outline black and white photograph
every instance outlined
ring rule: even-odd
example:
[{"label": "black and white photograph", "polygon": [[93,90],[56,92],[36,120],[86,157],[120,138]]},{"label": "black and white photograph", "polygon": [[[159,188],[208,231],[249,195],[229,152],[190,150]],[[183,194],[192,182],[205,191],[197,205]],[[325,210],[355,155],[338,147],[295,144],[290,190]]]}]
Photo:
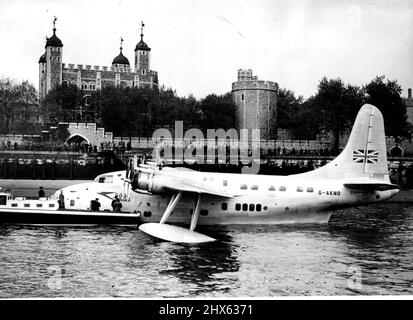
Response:
[{"label": "black and white photograph", "polygon": [[[234,315],[254,315],[251,304],[236,304],[236,299],[253,303],[257,299],[413,299],[413,2],[409,0],[372,1],[284,0],[171,0],[0,0],[0,273],[0,300],[33,300],[86,299],[175,301],[157,308],[157,316]],[[177,307],[185,299],[233,299],[227,306]]]}]

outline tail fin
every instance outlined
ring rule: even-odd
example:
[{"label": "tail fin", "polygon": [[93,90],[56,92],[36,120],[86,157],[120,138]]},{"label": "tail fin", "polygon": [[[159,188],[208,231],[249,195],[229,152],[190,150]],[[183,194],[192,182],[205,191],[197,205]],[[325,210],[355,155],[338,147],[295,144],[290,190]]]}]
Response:
[{"label": "tail fin", "polygon": [[348,141],[346,146],[339,156],[326,165],[318,169],[299,175],[305,178],[311,178],[356,179],[365,179],[379,181],[386,183],[390,182],[389,178],[386,149],[384,125],[383,117],[380,111],[374,106],[366,103],[360,110],[357,116]]}]

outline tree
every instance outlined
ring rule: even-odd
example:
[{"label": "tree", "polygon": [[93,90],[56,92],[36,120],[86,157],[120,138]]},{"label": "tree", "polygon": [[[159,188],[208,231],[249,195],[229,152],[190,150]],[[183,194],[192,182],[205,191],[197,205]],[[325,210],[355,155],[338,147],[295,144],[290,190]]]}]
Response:
[{"label": "tree", "polygon": [[206,132],[207,129],[216,129],[220,128],[225,129],[235,128],[236,106],[232,98],[231,92],[226,94],[218,96],[214,94],[210,94],[200,101],[199,106],[201,114],[201,120],[200,125],[202,129]]},{"label": "tree", "polygon": [[3,131],[6,133],[9,133],[10,125],[10,121],[14,114],[14,110],[16,106],[21,105],[26,105],[33,104],[37,103],[37,94],[36,90],[33,85],[28,82],[27,80],[20,83],[17,83],[13,80],[9,78],[0,78],[0,113],[5,119],[4,123],[5,123]]},{"label": "tree", "polygon": [[294,92],[287,89],[283,88],[278,90],[277,103],[277,110],[278,114],[277,119],[279,128],[287,129],[291,130],[295,139],[314,139],[318,131],[318,114],[311,109],[311,100],[304,102],[303,96],[296,98]]},{"label": "tree", "polygon": [[402,97],[401,96],[402,91],[401,87],[396,80],[384,82],[385,76],[377,77],[364,87],[364,90],[367,96],[366,102],[375,106],[383,113],[386,135],[396,137],[409,137],[411,133],[411,126],[407,123],[406,106]]},{"label": "tree", "polygon": [[58,85],[49,91],[41,105],[43,113],[47,121],[53,123],[57,123],[63,121],[76,121],[75,112],[77,106],[81,105],[82,102],[83,92],[74,85],[64,85]]},{"label": "tree", "polygon": [[287,129],[291,129],[294,127],[296,116],[300,106],[303,102],[303,98],[304,97],[300,96],[296,99],[294,92],[285,88],[281,88],[278,92],[277,99],[277,114],[278,112],[277,119],[279,128]]},{"label": "tree", "polygon": [[311,105],[312,112],[318,114],[319,126],[319,131],[326,131],[332,133],[334,141],[334,150],[337,152],[339,148],[339,141],[340,135],[348,132],[352,125],[359,109],[364,103],[365,98],[362,89],[356,86],[345,85],[340,78],[327,80],[325,77],[319,82],[318,91],[315,96],[308,100],[308,104]]},{"label": "tree", "polygon": [[292,111],[293,116],[290,122],[290,129],[292,130],[295,139],[304,140],[316,139],[316,135],[320,132],[320,115],[318,112],[314,112],[313,103],[313,96],[308,99],[300,104],[296,105]]}]

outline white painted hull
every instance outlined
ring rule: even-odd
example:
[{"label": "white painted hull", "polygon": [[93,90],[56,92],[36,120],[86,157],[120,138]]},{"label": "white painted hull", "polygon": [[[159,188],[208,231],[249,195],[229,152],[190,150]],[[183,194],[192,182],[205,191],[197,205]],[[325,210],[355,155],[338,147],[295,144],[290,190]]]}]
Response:
[{"label": "white painted hull", "polygon": [[[257,225],[262,224],[327,224],[332,214],[332,211],[323,211],[325,212],[295,213],[268,213],[260,215],[248,214],[243,215],[237,214],[222,214],[214,216],[199,216],[198,225],[222,225],[253,224]],[[168,219],[168,224],[190,224],[191,215],[177,215],[173,214]],[[155,222],[159,222],[162,216],[162,212],[154,214],[150,217],[143,217],[141,214],[140,221],[142,223]]]}]

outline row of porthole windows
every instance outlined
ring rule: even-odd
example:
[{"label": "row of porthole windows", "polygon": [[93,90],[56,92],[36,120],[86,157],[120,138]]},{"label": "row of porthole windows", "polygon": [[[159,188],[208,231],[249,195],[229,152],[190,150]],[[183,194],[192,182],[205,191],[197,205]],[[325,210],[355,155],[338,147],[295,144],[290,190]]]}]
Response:
[{"label": "row of porthole windows", "polygon": [[255,211],[259,212],[263,210],[265,211],[269,209],[268,208],[267,206],[263,206],[260,204],[249,204],[245,203],[241,204],[242,203],[236,203],[235,206],[235,210],[238,211]]},{"label": "row of porthole windows", "polygon": [[[43,206],[43,204],[41,203],[37,203],[36,206],[38,208],[42,208]],[[11,207],[18,207],[18,203],[11,203]],[[26,208],[30,207],[30,203],[24,203],[24,207]],[[55,204],[49,204],[50,209],[51,208],[55,207]]]},{"label": "row of porthole windows", "polygon": [[[241,204],[242,203],[236,203],[235,206],[235,210],[238,211],[251,211],[251,212],[255,211],[259,212],[263,210],[265,211],[269,210],[267,206],[263,206],[260,204],[249,204],[245,203]],[[200,211],[200,215],[203,216],[207,216],[210,212],[206,209],[201,209]],[[229,208],[227,203],[223,203],[221,204],[221,208],[224,212],[225,211]],[[152,214],[151,211],[144,211],[143,214],[144,217],[151,217]]]},{"label": "row of porthole windows", "polygon": [[[314,188],[312,187],[307,187],[305,191],[311,193],[314,192]],[[248,189],[248,186],[245,184],[241,184],[240,187],[240,189],[244,190]],[[284,186],[279,186],[279,191],[286,191],[288,187]],[[296,189],[297,192],[303,192],[304,190],[304,188],[300,186],[299,185]],[[253,185],[249,188],[252,190],[259,190],[258,185]],[[276,187],[271,185],[268,188],[269,191],[276,191]]]}]

